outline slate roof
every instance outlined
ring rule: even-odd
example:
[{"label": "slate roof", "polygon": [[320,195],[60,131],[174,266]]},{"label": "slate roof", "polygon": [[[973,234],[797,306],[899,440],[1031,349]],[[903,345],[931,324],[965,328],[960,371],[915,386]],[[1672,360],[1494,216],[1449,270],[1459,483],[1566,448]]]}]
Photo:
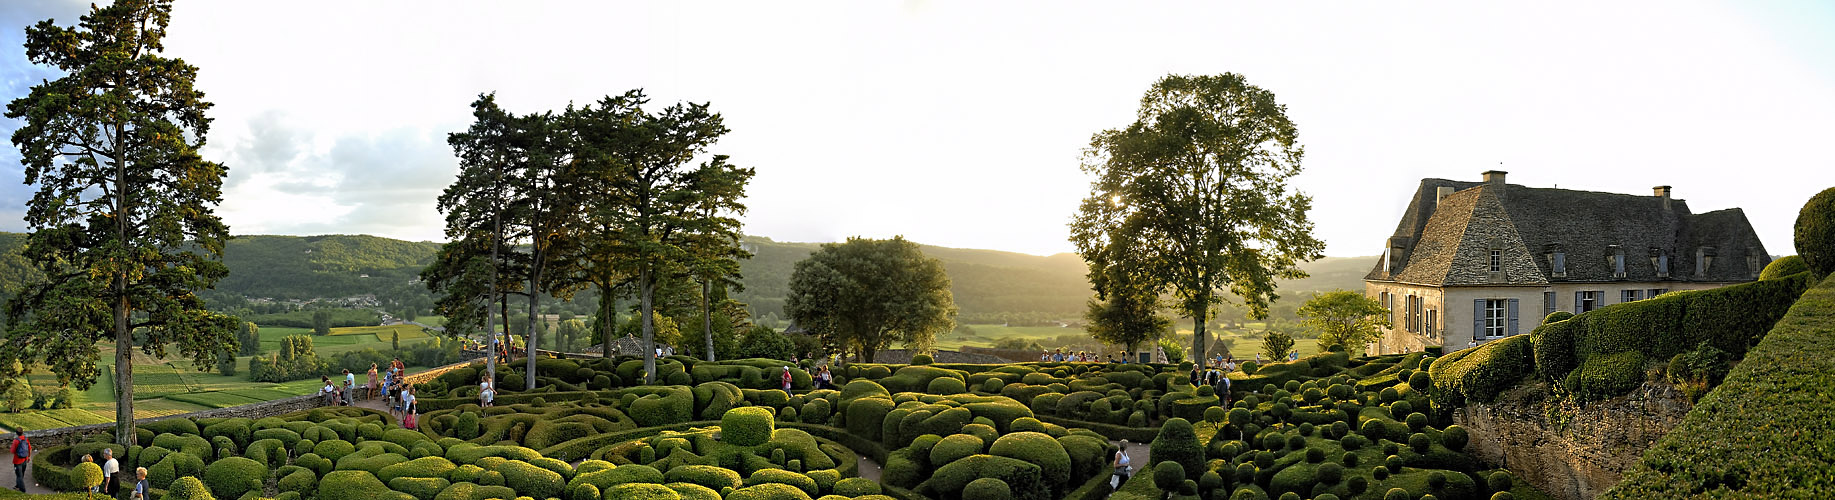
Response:
[{"label": "slate roof", "polygon": [[[1365,279],[1435,285],[1542,285],[1565,282],[1742,282],[1754,279],[1747,256],[1756,256],[1759,269],[1771,260],[1742,211],[1735,208],[1693,215],[1684,201],[1672,198],[1666,211],[1661,197],[1431,179],[1422,179],[1389,244],[1401,247],[1395,254],[1393,272],[1386,272],[1380,260]],[[1502,252],[1503,273],[1489,272],[1489,252],[1494,246]],[[1613,254],[1624,253],[1626,277],[1614,277]],[[1552,257],[1557,251],[1564,254],[1566,275],[1554,275]],[[1701,275],[1695,273],[1697,251],[1714,257]],[[1658,277],[1656,259],[1667,255],[1668,277]],[[1442,186],[1456,189],[1436,204],[1435,197]]]}]

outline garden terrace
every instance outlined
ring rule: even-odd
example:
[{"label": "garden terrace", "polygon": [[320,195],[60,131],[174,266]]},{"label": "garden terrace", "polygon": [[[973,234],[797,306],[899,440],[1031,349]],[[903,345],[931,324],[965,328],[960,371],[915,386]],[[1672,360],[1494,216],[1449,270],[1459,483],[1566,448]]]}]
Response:
[{"label": "garden terrace", "polygon": [[[62,490],[80,489],[68,469],[84,454],[114,446],[128,467],[147,466],[161,495],[194,476],[212,496],[290,500],[479,500],[516,497],[586,500],[641,498],[716,500],[779,499],[963,500],[967,499],[1092,500],[1108,495],[1109,460],[1119,438],[1149,444],[1150,454],[1133,458],[1138,472],[1116,498],[1275,498],[1291,492],[1304,498],[1381,498],[1396,488],[1413,498],[1488,498],[1501,484],[1461,452],[1465,435],[1456,427],[1435,427],[1427,416],[1428,354],[1351,358],[1342,352],[1232,372],[1231,408],[1218,407],[1224,396],[1188,381],[1189,365],[1071,363],[851,365],[836,370],[837,389],[815,389],[806,371],[793,366],[792,391],[780,390],[784,361],[761,359],[709,362],[678,356],[658,360],[658,371],[666,385],[641,385],[640,358],[537,359],[536,390],[516,390],[527,375],[516,362],[500,366],[502,393],[488,409],[476,404],[481,365],[453,368],[420,385],[420,430],[400,429],[387,414],[356,408],[325,408],[254,420],[234,418],[170,419],[141,425],[135,443],[117,447],[104,434],[39,455],[41,482]],[[885,465],[877,481],[862,478],[861,458]]]},{"label": "garden terrace", "polygon": [[1809,492],[1835,490],[1835,477],[1827,470],[1835,444],[1835,413],[1828,408],[1829,387],[1835,386],[1835,276],[1828,277],[1803,295],[1727,377],[1725,382],[1702,398],[1681,424],[1645,452],[1643,459],[1604,498],[1712,498],[1742,496],[1791,497]]}]

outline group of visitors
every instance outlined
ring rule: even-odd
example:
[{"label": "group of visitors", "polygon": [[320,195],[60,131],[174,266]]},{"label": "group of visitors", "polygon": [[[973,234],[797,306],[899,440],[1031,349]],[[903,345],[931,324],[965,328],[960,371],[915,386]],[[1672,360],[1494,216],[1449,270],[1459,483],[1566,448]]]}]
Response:
[{"label": "group of visitors", "polygon": [[819,366],[817,373],[813,376],[815,389],[838,389],[833,383],[833,376],[827,365]]},{"label": "group of visitors", "polygon": [[[25,478],[29,463],[38,450],[23,433],[15,433],[7,446],[15,471],[15,483],[14,488],[22,493],[26,492]],[[89,488],[88,493],[97,494],[114,497],[119,495],[119,474],[121,470],[121,464],[111,448],[105,448],[100,451],[103,461],[98,465],[103,475],[103,480],[100,485]],[[148,500],[149,488],[147,481],[148,470],[143,467],[135,469],[135,484],[130,500]],[[96,463],[94,455],[86,454],[80,460],[84,463]]]},{"label": "group of visitors", "polygon": [[[1083,351],[1079,351],[1072,353],[1066,353],[1063,348],[1059,348],[1054,351],[1048,351],[1042,354],[1040,361],[1047,362],[1096,362],[1101,361],[1097,354]],[[1112,354],[1108,362],[1114,362]]]}]

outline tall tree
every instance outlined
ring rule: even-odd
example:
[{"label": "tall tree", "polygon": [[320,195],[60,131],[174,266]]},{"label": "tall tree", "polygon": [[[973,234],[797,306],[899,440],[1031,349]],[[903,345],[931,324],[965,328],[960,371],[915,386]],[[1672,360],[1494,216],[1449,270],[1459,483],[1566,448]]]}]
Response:
[{"label": "tall tree", "polygon": [[711,111],[708,104],[674,104],[655,114],[642,108],[649,100],[639,89],[617,96],[608,96],[592,106],[569,111],[579,118],[575,133],[592,146],[582,146],[575,156],[581,169],[607,190],[594,194],[603,198],[594,213],[617,241],[608,248],[621,267],[635,276],[644,343],[644,365],[647,382],[655,382],[655,311],[658,285],[666,278],[689,274],[697,263],[698,246],[709,239],[736,241],[740,226],[736,216],[746,209],[740,201],[755,170],[730,164],[726,155],[714,155],[695,165],[690,165],[728,131],[720,115]]},{"label": "tall tree", "polygon": [[1390,326],[1389,311],[1376,300],[1352,291],[1336,290],[1329,292],[1316,294],[1301,305],[1297,313],[1302,319],[1303,324],[1320,332],[1318,342],[1321,349],[1327,349],[1333,346],[1344,346],[1361,351],[1382,335],[1380,329]]},{"label": "tall tree", "polygon": [[[460,168],[455,180],[439,197],[436,207],[446,216],[446,234],[452,241],[443,246],[436,261],[422,272],[422,278],[431,292],[442,295],[436,307],[448,317],[448,332],[455,334],[480,325],[486,334],[486,348],[494,354],[498,344],[496,318],[508,316],[507,291],[516,285],[517,259],[505,257],[515,254],[506,248],[516,237],[506,219],[514,217],[511,200],[523,184],[516,177],[521,171],[515,168],[528,154],[517,142],[523,138],[516,117],[499,107],[493,94],[484,94],[472,103],[474,121],[466,131],[449,134],[448,141],[459,160]],[[486,377],[496,380],[496,355],[487,357]]]},{"label": "tall tree", "polygon": [[950,288],[950,281],[940,260],[925,256],[916,244],[899,237],[887,240],[849,238],[844,244],[828,243],[805,259],[796,263],[790,279],[784,312],[801,328],[838,345],[853,347],[864,361],[873,362],[876,352],[897,340],[917,350],[927,350],[937,334],[953,330],[957,310]]},{"label": "tall tree", "polygon": [[[545,317],[539,310],[543,294],[556,293],[571,298],[573,287],[564,286],[576,276],[574,250],[578,243],[571,219],[577,217],[578,198],[582,193],[571,179],[573,157],[572,136],[564,131],[564,119],[551,113],[539,113],[521,117],[519,129],[522,147],[527,152],[522,165],[520,195],[510,199],[511,212],[519,216],[515,221],[527,237],[526,247],[528,325],[525,342],[532,352],[539,344],[539,337],[547,331]],[[533,390],[537,381],[537,356],[526,357],[526,390]]]},{"label": "tall tree", "polygon": [[[1303,149],[1297,142],[1297,129],[1272,93],[1247,83],[1242,76],[1228,73],[1215,76],[1167,76],[1155,83],[1142,99],[1136,122],[1125,128],[1095,133],[1085,154],[1083,170],[1096,178],[1070,227],[1080,254],[1113,256],[1091,266],[1120,266],[1141,270],[1147,289],[1172,291],[1181,310],[1194,321],[1194,350],[1202,365],[1209,311],[1225,292],[1241,297],[1254,317],[1266,317],[1269,303],[1277,298],[1275,280],[1305,277],[1296,263],[1321,257],[1324,244],[1311,234],[1312,223],[1306,218],[1312,199],[1287,187],[1287,180],[1300,172]],[[1110,248],[1126,245],[1130,251],[1114,252]]]},{"label": "tall tree", "polygon": [[201,371],[215,365],[217,356],[236,351],[236,319],[207,311],[197,294],[228,274],[220,260],[229,229],[214,213],[226,168],[199,156],[211,121],[204,114],[212,106],[194,86],[198,68],[161,54],[171,11],[169,0],[122,0],[106,7],[95,7],[72,28],[44,20],[26,29],[25,51],[30,62],[58,67],[66,75],[31,88],[29,95],[10,102],[5,116],[25,122],[11,137],[22,154],[26,183],[39,187],[27,207],[25,221],[31,230],[24,253],[47,279],[26,287],[10,302],[5,345],[0,357],[42,361],[63,381],[85,390],[97,378],[98,340],[114,339],[117,396],[116,442],[130,442],[134,435],[132,350],[138,333],[142,352],[164,357],[167,344],[175,344]]},{"label": "tall tree", "polygon": [[[725,298],[729,289],[743,290],[743,284],[740,280],[738,260],[750,258],[753,254],[742,248],[738,241],[739,234],[735,231],[696,234],[688,242],[691,258],[692,277],[700,284],[700,313],[707,360],[714,361],[717,353],[713,323],[714,319],[713,308],[718,305],[716,297]],[[723,218],[727,215],[720,212],[718,206],[709,204],[702,207],[699,216],[710,220]],[[739,223],[736,219],[725,221],[733,227],[738,227]],[[730,330],[730,324],[725,326]]]}]

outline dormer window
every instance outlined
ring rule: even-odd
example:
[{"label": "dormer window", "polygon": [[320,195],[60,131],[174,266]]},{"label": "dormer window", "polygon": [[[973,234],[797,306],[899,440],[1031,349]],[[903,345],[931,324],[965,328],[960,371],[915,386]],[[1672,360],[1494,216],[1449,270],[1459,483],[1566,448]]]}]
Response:
[{"label": "dormer window", "polygon": [[1501,273],[1501,249],[1490,249],[1489,258],[1489,272],[1496,273]]},{"label": "dormer window", "polygon": [[1566,276],[1567,272],[1564,248],[1558,243],[1545,246],[1545,257],[1549,260],[1551,275],[1556,278],[1562,278]]},{"label": "dormer window", "polygon": [[1626,278],[1626,273],[1625,256],[1622,248],[1616,245],[1611,245],[1608,260],[1613,270],[1613,278]]},{"label": "dormer window", "polygon": [[1694,275],[1697,277],[1705,277],[1714,259],[1715,249],[1712,247],[1698,247],[1695,253],[1695,266]]},{"label": "dormer window", "polygon": [[1666,253],[1660,249],[1652,247],[1650,251],[1652,265],[1658,278],[1669,278],[1669,262]]},{"label": "dormer window", "polygon": [[1747,262],[1747,266],[1749,270],[1749,277],[1753,278],[1757,278],[1761,271],[1762,267],[1760,256],[1756,253],[1749,249],[1746,256]]}]

